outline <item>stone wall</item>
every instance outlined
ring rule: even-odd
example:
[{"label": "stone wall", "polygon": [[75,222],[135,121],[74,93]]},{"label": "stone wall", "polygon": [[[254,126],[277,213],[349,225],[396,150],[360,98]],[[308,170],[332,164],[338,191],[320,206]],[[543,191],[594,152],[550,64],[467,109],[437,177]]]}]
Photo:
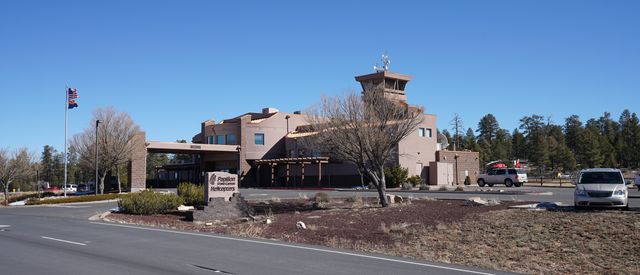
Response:
[{"label": "stone wall", "polygon": [[140,132],[134,136],[133,140],[134,144],[134,149],[130,160],[129,169],[129,181],[131,188],[130,192],[135,192],[140,191],[146,189],[146,164],[147,152],[145,134],[144,132]]}]

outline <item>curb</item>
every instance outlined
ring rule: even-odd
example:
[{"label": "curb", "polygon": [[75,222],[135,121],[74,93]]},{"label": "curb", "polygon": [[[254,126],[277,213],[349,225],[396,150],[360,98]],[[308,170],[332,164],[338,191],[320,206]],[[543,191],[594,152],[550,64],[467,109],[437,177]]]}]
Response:
[{"label": "curb", "polygon": [[106,211],[106,212],[96,214],[88,218],[88,220],[92,221],[96,221],[101,220],[109,221],[110,220],[106,219],[106,216],[111,213],[110,211]]}]

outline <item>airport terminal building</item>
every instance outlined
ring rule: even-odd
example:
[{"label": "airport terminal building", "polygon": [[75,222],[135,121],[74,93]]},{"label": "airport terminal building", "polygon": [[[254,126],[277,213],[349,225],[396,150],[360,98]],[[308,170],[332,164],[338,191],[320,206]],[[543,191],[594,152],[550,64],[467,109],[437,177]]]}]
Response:
[{"label": "airport terminal building", "polygon": [[[181,181],[202,182],[201,173],[212,171],[223,171],[239,174],[241,187],[269,187],[276,188],[319,187],[351,187],[369,184],[366,177],[362,177],[354,164],[333,159],[328,155],[324,155],[313,148],[308,148],[300,141],[306,136],[313,134],[305,131],[307,123],[304,114],[298,111],[292,113],[282,112],[274,108],[265,108],[257,112],[249,112],[217,122],[210,120],[202,121],[200,132],[194,135],[190,143],[185,144],[164,142],[146,142],[146,153],[189,153],[194,155],[192,164],[168,165],[154,168],[156,172],[153,179],[146,179],[146,185],[161,187],[172,187]],[[464,181],[464,176],[469,175],[475,182],[475,176],[478,172],[478,153],[474,152],[446,153],[457,162],[462,161],[467,164],[464,171],[457,171],[458,177],[453,176],[455,163],[445,157],[437,156],[438,147],[436,121],[436,115],[423,113],[423,108],[408,104],[405,89],[412,76],[390,72],[385,70],[366,75],[356,76],[355,80],[361,84],[364,93],[371,85],[384,87],[385,96],[423,114],[423,119],[414,132],[400,142],[390,164],[406,168],[410,176],[419,175],[427,185],[454,184],[454,180]]]}]

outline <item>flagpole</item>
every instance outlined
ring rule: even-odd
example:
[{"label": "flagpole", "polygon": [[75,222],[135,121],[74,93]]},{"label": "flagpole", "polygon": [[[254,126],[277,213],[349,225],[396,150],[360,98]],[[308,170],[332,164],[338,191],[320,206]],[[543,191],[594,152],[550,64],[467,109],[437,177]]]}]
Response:
[{"label": "flagpole", "polygon": [[67,164],[68,160],[67,149],[67,136],[68,114],[68,110],[69,98],[68,87],[66,84],[65,93],[65,120],[64,147],[64,183],[63,187],[64,191],[64,197],[68,196],[67,195]]}]

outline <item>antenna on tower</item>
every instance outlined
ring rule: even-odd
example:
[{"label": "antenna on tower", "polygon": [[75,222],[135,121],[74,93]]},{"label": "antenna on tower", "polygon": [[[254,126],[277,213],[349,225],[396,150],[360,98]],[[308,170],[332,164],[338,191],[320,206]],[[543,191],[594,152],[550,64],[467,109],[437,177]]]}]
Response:
[{"label": "antenna on tower", "polygon": [[381,55],[382,67],[381,67],[377,64],[373,67],[376,72],[381,72],[388,71],[388,67],[391,62],[386,52]]}]

